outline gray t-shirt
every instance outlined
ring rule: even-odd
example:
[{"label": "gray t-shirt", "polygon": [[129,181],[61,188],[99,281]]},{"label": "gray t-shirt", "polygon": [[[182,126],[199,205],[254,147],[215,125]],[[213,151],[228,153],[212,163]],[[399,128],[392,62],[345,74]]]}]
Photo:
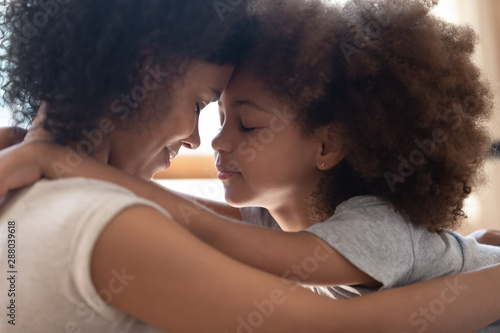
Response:
[{"label": "gray t-shirt", "polygon": [[[344,202],[338,206],[333,216],[321,223],[317,223],[305,230],[318,236],[358,268],[382,284],[381,290],[402,286],[446,275],[473,270],[500,263],[500,247],[490,246],[477,243],[472,237],[463,237],[454,231],[446,230],[436,233],[430,232],[424,227],[414,225],[385,201],[375,196],[358,196]],[[314,292],[337,299],[345,299],[367,294],[376,290],[352,286],[310,286]],[[280,228],[266,209],[251,207],[240,209],[244,221],[256,225],[279,229]],[[453,285],[452,280],[448,293],[444,293],[445,298],[441,303],[437,302],[432,310],[439,313],[441,305],[445,306],[447,301],[459,295],[462,286]],[[425,316],[418,313],[412,318],[417,328],[424,325]],[[500,324],[493,330],[484,330],[480,332],[500,332]]]},{"label": "gray t-shirt", "polygon": [[[134,278],[125,267],[116,267],[112,273],[115,277],[106,289],[97,291],[92,282],[90,267],[91,256],[95,243],[104,227],[118,214],[125,209],[135,205],[144,205],[152,207],[168,215],[163,209],[155,204],[135,196],[132,192],[109,183],[88,179],[75,178],[51,181],[43,180],[10,196],[1,206],[0,217],[0,267],[2,271],[2,277],[0,281],[0,305],[3,310],[0,322],[0,332],[31,333],[87,332],[98,333],[159,333],[160,331],[104,303],[101,298],[108,300],[125,289]],[[15,261],[8,261],[9,248],[15,252]],[[14,300],[14,309],[6,309],[10,304]],[[14,277],[8,281],[5,275]]]}]

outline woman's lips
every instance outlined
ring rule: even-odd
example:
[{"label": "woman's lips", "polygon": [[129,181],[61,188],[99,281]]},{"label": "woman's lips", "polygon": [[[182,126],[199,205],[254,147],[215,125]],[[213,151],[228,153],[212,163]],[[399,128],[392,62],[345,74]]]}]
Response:
[{"label": "woman's lips", "polygon": [[218,174],[218,178],[222,181],[226,180],[240,173],[236,172],[228,171],[219,171]]},{"label": "woman's lips", "polygon": [[164,152],[165,168],[169,168],[170,166],[170,151],[167,147],[166,149],[165,147]]}]

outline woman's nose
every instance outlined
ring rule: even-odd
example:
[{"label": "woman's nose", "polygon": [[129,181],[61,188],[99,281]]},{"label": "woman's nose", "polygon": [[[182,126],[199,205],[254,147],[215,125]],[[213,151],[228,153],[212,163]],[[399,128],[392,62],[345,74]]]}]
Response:
[{"label": "woman's nose", "polygon": [[183,140],[182,139],[182,144],[185,148],[190,149],[194,149],[192,150],[199,148],[201,141],[199,131],[198,120],[197,118],[195,125],[195,127],[192,134],[187,138]]}]

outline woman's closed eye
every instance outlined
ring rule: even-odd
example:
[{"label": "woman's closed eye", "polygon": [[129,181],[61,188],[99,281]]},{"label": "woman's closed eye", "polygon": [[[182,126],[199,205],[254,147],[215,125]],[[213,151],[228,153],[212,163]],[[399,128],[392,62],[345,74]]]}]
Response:
[{"label": "woman's closed eye", "polygon": [[196,102],[195,107],[195,111],[198,116],[200,115],[201,111],[201,110],[200,106],[198,102]]}]

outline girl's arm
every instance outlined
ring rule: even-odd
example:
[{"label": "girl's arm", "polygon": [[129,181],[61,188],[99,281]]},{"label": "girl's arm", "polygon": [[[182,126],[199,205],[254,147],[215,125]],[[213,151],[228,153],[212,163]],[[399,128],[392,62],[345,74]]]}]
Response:
[{"label": "girl's arm", "polygon": [[92,259],[92,277],[97,291],[106,288],[111,280],[115,278],[111,272],[123,267],[128,276],[134,277],[124,289],[110,300],[111,305],[161,329],[171,332],[306,332],[310,333],[321,332],[329,333],[340,332],[472,332],[500,318],[500,286],[497,282],[500,275],[500,266],[473,272],[449,276],[397,289],[375,293],[351,300],[337,301],[316,295],[301,288],[295,288],[293,283],[254,269],[230,258],[198,240],[180,225],[152,208],[138,206],[126,210],[117,216],[103,231],[95,246]]},{"label": "girl's arm", "polygon": [[230,218],[238,221],[242,221],[241,213],[239,209],[231,206],[226,203],[219,202],[198,197],[183,193],[178,192],[171,190],[167,190],[191,201],[196,202],[201,205],[222,216]]},{"label": "girl's arm", "polygon": [[0,150],[9,147],[18,143],[22,141],[26,134],[26,131],[20,128],[14,127],[0,127]]}]

